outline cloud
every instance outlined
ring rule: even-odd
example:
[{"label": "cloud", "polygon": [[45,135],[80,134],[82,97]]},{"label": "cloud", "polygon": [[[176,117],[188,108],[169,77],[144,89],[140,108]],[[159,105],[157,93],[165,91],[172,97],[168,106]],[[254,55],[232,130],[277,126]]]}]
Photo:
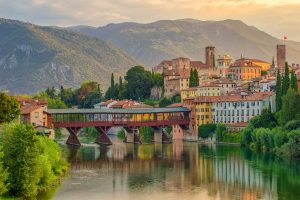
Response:
[{"label": "cloud", "polygon": [[0,17],[16,19],[44,25],[54,25],[63,26],[80,25],[78,24],[97,26],[113,23],[128,21],[140,22],[145,23],[163,19],[195,18],[202,20],[209,20],[238,19],[255,26],[278,37],[288,34],[290,39],[300,40],[300,28],[299,24],[300,20],[300,4],[299,0],[221,0],[12,0],[0,0]]}]

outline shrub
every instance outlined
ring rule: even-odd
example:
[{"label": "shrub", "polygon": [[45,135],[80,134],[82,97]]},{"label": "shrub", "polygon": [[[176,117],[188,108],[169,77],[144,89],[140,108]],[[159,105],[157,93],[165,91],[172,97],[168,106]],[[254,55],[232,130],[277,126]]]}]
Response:
[{"label": "shrub", "polygon": [[247,127],[241,130],[241,144],[247,146],[249,146],[253,141],[252,137],[252,133],[254,130],[254,128],[252,126],[248,125]]},{"label": "shrub", "polygon": [[226,126],[223,124],[217,124],[216,129],[216,140],[219,141],[223,141],[224,137],[227,132]]},{"label": "shrub", "polygon": [[203,124],[205,125],[200,125],[198,128],[198,137],[204,138],[204,139],[213,136],[211,135],[215,132],[216,128],[216,124]]},{"label": "shrub", "polygon": [[148,143],[152,142],[154,135],[154,129],[151,127],[142,127],[140,128],[139,129],[139,134],[140,138],[142,141],[143,142]]},{"label": "shrub", "polygon": [[122,128],[122,129],[118,131],[117,136],[120,140],[125,140],[126,136],[125,130]]},{"label": "shrub", "polygon": [[0,147],[0,195],[1,195],[7,191],[7,188],[6,181],[8,177],[8,175],[7,170],[4,168],[3,163],[3,159],[2,161],[3,156],[2,147]]},{"label": "shrub", "polygon": [[285,126],[284,127],[285,130],[289,131],[294,130],[300,128],[300,120],[292,120],[288,122],[287,122]]}]

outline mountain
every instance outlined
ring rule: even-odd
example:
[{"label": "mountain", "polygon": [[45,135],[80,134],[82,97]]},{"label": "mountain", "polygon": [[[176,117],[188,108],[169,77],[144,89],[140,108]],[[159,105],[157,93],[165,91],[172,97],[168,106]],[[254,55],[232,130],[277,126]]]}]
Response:
[{"label": "mountain", "polygon": [[139,63],[137,61],[119,49],[99,39],[89,37],[85,35],[64,29],[55,27],[44,27],[12,20],[4,19],[0,19],[0,90],[7,90],[11,93],[33,93],[45,89],[49,86],[58,86],[63,85],[67,87],[74,87],[78,86],[85,80],[89,80],[98,81],[101,85],[102,90],[106,88],[110,82],[110,76],[113,71],[117,76],[125,73],[131,67]]},{"label": "mountain", "polygon": [[[228,54],[236,59],[241,57],[241,53],[244,57],[260,59],[271,62],[273,55],[276,60],[276,45],[284,42],[252,26],[249,26],[242,22],[237,20],[209,21],[203,21],[191,19],[184,19],[182,20],[165,20],[147,24],[130,23],[110,24],[99,28],[81,26],[71,29],[85,34],[91,36],[99,38],[109,42],[123,50],[141,62],[152,68],[162,60],[169,59],[181,56],[189,57],[194,60],[204,60],[204,47],[208,45],[216,46],[217,54]],[[289,62],[293,62],[300,63],[300,42],[287,41],[287,57]]]}]

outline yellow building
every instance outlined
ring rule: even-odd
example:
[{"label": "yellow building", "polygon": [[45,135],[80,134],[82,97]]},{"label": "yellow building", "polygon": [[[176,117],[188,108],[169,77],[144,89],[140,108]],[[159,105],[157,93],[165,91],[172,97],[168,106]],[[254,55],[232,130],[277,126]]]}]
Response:
[{"label": "yellow building", "polygon": [[271,64],[267,62],[255,59],[250,59],[254,65],[260,66],[263,71],[266,71],[270,69]]},{"label": "yellow building", "polygon": [[213,122],[212,115],[212,102],[218,101],[216,100],[219,99],[219,96],[201,96],[203,97],[199,97],[195,98],[194,102],[195,106],[195,126],[198,127],[201,125],[206,124],[212,123]]},{"label": "yellow building", "polygon": [[197,88],[195,87],[191,87],[193,88],[189,88],[181,90],[181,99],[183,100],[187,98],[191,98],[195,97],[197,92]]}]

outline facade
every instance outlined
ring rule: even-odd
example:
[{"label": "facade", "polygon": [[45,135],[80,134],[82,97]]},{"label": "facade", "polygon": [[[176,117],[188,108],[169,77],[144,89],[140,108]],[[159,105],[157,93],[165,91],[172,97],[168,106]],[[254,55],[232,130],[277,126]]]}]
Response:
[{"label": "facade", "polygon": [[260,92],[259,93],[249,94],[251,95],[241,93],[241,95],[227,96],[222,96],[216,101],[212,103],[212,114],[213,122],[216,123],[235,124],[233,123],[247,122],[253,117],[259,115],[262,111],[270,106],[273,113],[275,110],[275,94],[272,92]]},{"label": "facade", "polygon": [[229,73],[229,68],[232,61],[231,57],[229,55],[225,55],[221,56],[219,54],[217,61],[217,69],[219,72],[220,77],[225,78],[226,78]]},{"label": "facade", "polygon": [[196,97],[197,96],[220,96],[221,94],[221,87],[218,85],[210,83],[211,84],[205,84],[201,86],[197,87]]},{"label": "facade", "polygon": [[197,87],[191,87],[193,88],[189,88],[181,90],[181,98],[182,100],[188,98],[192,98],[197,96]]},{"label": "facade", "polygon": [[240,81],[250,80],[254,78],[261,77],[261,75],[262,67],[255,64],[251,61],[252,60],[241,58],[243,59],[236,60],[232,66],[230,68],[230,72],[232,79]]},{"label": "facade", "polygon": [[286,46],[284,45],[277,45],[277,66],[279,69],[282,75],[283,74],[284,74],[285,69],[286,57]]},{"label": "facade", "polygon": [[216,85],[220,87],[220,95],[225,95],[235,90],[236,90],[237,86],[237,83],[234,81],[230,79],[226,78],[222,78],[218,80],[212,82],[212,84]]},{"label": "facade", "polygon": [[169,76],[165,76],[164,79],[164,96],[166,97],[170,97],[181,93],[181,91],[189,88],[189,78],[185,77],[182,77],[178,76],[174,78]]}]

